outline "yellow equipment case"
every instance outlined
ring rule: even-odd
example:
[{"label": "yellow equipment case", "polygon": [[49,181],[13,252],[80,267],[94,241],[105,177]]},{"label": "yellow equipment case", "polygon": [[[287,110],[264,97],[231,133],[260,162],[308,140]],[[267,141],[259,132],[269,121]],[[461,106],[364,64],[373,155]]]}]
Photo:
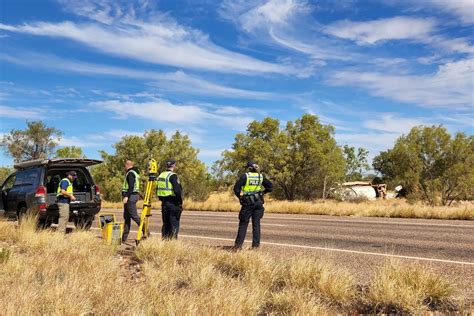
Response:
[{"label": "yellow equipment case", "polygon": [[109,213],[111,214],[104,214],[106,213],[99,215],[99,227],[102,231],[102,237],[104,241],[108,244],[115,245],[120,245],[122,240],[123,228],[123,222],[117,222],[116,219],[115,214]]}]

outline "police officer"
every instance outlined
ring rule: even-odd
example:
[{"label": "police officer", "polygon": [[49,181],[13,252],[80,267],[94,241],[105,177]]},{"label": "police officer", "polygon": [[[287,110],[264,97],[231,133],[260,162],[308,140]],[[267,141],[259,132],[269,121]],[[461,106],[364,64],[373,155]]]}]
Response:
[{"label": "police officer", "polygon": [[72,184],[77,177],[77,173],[74,171],[70,171],[66,173],[66,177],[61,180],[58,186],[57,193],[57,203],[59,211],[58,226],[57,231],[66,232],[67,226],[69,219],[70,209],[70,205],[69,205],[71,201],[77,201],[73,193],[73,184]]},{"label": "police officer", "polygon": [[273,187],[272,183],[264,176],[258,172],[258,165],[251,161],[247,163],[248,172],[242,175],[238,180],[234,186],[234,193],[239,199],[242,206],[239,215],[239,224],[238,233],[236,238],[234,247],[237,249],[241,249],[243,244],[250,219],[252,219],[252,229],[253,233],[252,248],[258,248],[260,245],[260,220],[263,216],[264,212],[264,201],[263,196],[264,194],[272,191]]},{"label": "police officer", "polygon": [[127,160],[124,167],[126,173],[122,189],[122,193],[124,208],[124,229],[122,238],[122,242],[126,242],[130,230],[131,222],[131,218],[135,221],[138,226],[140,225],[140,218],[137,213],[137,207],[136,205],[139,198],[140,186],[140,178],[138,169],[135,167],[133,161]]},{"label": "police officer", "polygon": [[180,219],[182,211],[182,188],[177,175],[174,171],[176,167],[176,162],[173,160],[168,160],[166,163],[167,170],[161,173],[158,178],[157,185],[157,195],[162,203],[162,219],[163,223],[162,230],[162,239],[177,239],[179,231]]}]

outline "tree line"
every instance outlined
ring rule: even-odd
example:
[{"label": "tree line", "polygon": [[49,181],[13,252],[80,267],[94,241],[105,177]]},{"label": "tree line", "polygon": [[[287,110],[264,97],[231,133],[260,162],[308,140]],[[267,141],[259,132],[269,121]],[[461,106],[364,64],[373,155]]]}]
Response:
[{"label": "tree line", "polygon": [[[199,150],[192,146],[189,137],[177,131],[169,137],[161,130],[148,130],[142,136],[126,135],[113,145],[114,153],[99,152],[104,163],[91,168],[92,174],[100,186],[106,200],[119,201],[124,172],[123,167],[125,159],[131,159],[141,171],[143,184],[146,180],[147,164],[150,158],[158,159],[162,171],[166,159],[172,158],[176,160],[187,197],[198,200],[206,199],[211,191],[228,188],[245,169],[246,162],[252,160],[258,163],[261,170],[274,182],[275,188],[272,196],[277,199],[293,200],[297,199],[310,200],[325,197],[328,189],[344,181],[366,180],[383,181],[393,188],[396,184],[404,186],[410,200],[422,200],[432,205],[448,205],[457,200],[474,198],[474,137],[459,132],[453,136],[442,126],[415,126],[408,134],[400,136],[391,149],[379,153],[373,160],[372,166],[377,175],[366,175],[369,169],[367,149],[338,145],[334,137],[335,131],[333,126],[321,123],[317,116],[306,114],[294,121],[288,121],[283,128],[279,120],[268,117],[260,121],[251,122],[244,133],[237,134],[231,148],[222,153],[221,159],[217,160],[208,171],[205,164],[198,159]],[[7,155],[11,156],[15,162],[26,160],[55,157],[85,158],[82,148],[74,146],[57,147],[63,132],[45,125],[42,121],[27,122],[26,130],[14,130],[3,136],[0,145]],[[0,182],[11,172],[11,168],[0,167]]]}]

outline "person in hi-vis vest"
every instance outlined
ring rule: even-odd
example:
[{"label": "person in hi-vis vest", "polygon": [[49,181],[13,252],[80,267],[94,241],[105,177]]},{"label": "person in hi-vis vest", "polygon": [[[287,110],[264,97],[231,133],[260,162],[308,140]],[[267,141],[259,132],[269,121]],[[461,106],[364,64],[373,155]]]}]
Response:
[{"label": "person in hi-vis vest", "polygon": [[241,205],[241,209],[239,213],[239,227],[234,247],[237,249],[241,249],[245,239],[246,233],[250,219],[252,219],[252,233],[253,231],[252,247],[257,249],[260,245],[260,221],[264,213],[264,201],[263,196],[264,194],[272,191],[273,185],[265,176],[258,172],[259,166],[253,162],[248,162],[247,165],[248,172],[244,174],[243,173],[234,186],[234,193],[239,199]]},{"label": "person in hi-vis vest", "polygon": [[66,173],[66,177],[61,180],[58,186],[57,193],[57,202],[59,215],[58,222],[58,226],[57,231],[66,232],[67,224],[69,220],[70,210],[70,202],[77,201],[73,193],[73,182],[77,177],[77,173],[74,171],[70,171]]},{"label": "person in hi-vis vest", "polygon": [[124,228],[122,238],[122,242],[126,242],[128,235],[130,231],[131,222],[132,218],[139,227],[140,224],[140,218],[137,212],[137,208],[136,204],[139,199],[140,195],[140,181],[139,170],[135,167],[133,161],[127,160],[124,167],[125,171],[125,176],[122,188],[122,193],[124,208]]},{"label": "person in hi-vis vest", "polygon": [[157,195],[162,203],[162,219],[163,223],[162,230],[162,239],[177,239],[178,237],[183,202],[182,197],[182,188],[177,175],[174,171],[176,167],[176,161],[169,159],[166,163],[167,170],[161,173],[160,174],[157,181]]}]

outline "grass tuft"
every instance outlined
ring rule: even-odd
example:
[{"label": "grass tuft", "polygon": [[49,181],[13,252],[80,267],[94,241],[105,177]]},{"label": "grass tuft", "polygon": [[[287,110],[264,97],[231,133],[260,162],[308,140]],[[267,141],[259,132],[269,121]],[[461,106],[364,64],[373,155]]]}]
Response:
[{"label": "grass tuft", "polygon": [[439,275],[424,267],[417,265],[408,265],[393,260],[388,262],[379,269],[374,276],[373,280],[369,287],[367,295],[368,304],[374,308],[374,312],[394,313],[395,312],[418,313],[425,311],[442,310],[447,310],[452,309],[455,304],[453,300],[454,289],[453,285]]}]

